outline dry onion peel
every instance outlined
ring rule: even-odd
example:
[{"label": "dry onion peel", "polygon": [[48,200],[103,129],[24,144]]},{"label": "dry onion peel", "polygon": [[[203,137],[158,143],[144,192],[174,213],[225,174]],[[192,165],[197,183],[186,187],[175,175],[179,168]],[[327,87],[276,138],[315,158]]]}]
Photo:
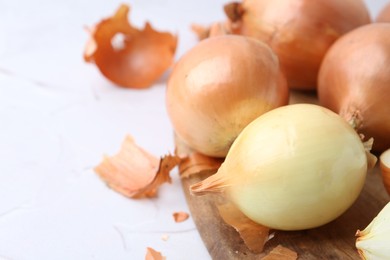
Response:
[{"label": "dry onion peel", "polygon": [[373,151],[382,152],[390,147],[390,40],[390,23],[373,23],[354,30],[340,38],[329,50],[326,55],[321,66],[318,82],[318,93],[320,104],[338,113],[344,118],[355,126],[357,131],[365,136],[374,138]]},{"label": "dry onion peel", "polygon": [[169,239],[169,235],[165,234],[161,236],[161,239],[164,241],[168,241]]},{"label": "dry onion peel", "polygon": [[[374,140],[375,139],[371,138],[364,142],[363,143],[363,145],[366,153],[367,161],[367,169],[369,170],[374,168],[375,167],[378,160],[378,159],[375,155],[371,153],[373,147],[374,141]],[[361,139],[363,140],[364,136],[363,138],[360,134]]]},{"label": "dry onion peel", "polygon": [[181,212],[175,212],[173,213],[173,217],[175,222],[178,223],[182,222],[188,219],[189,218],[189,214],[185,212],[179,211]]},{"label": "dry onion peel", "polygon": [[209,26],[204,26],[197,24],[192,24],[191,27],[192,31],[197,35],[199,40],[202,40],[207,38],[216,36],[220,35],[224,35],[231,34],[232,32],[230,26],[230,21],[225,21],[227,22],[216,22]]},{"label": "dry onion peel", "polygon": [[187,157],[182,159],[179,165],[179,171],[181,178],[187,178],[195,174],[200,174],[206,171],[211,171],[215,173],[217,170],[221,165],[223,161],[223,159],[219,158],[210,157],[197,152],[193,152],[190,156]]},{"label": "dry onion peel", "polygon": [[383,179],[384,186],[388,194],[390,195],[390,149],[387,150],[381,154],[380,159],[380,166],[382,177],[382,181]]},{"label": "dry onion peel", "polygon": [[270,251],[271,252],[264,257],[260,259],[262,260],[294,260],[298,259],[298,255],[296,252],[281,245],[278,245]]},{"label": "dry onion peel", "polygon": [[379,13],[376,19],[376,22],[390,22],[390,2],[388,2]]},{"label": "dry onion peel", "polygon": [[196,34],[199,40],[202,40],[208,38],[210,33],[210,29],[209,27],[198,24],[192,24],[191,26],[191,30]]},{"label": "dry onion peel", "polygon": [[129,7],[126,5],[121,5],[115,15],[100,22],[91,30],[91,37],[87,44],[84,55],[85,61],[95,63],[104,76],[116,84],[120,86],[132,88],[145,88],[150,86],[172,65],[177,44],[177,37],[165,32],[159,32],[153,29],[149,23],[146,23],[144,29],[140,30],[134,27],[129,23],[128,18]]},{"label": "dry onion peel", "polygon": [[102,180],[106,182],[108,186],[125,196],[132,198],[155,197],[157,194],[157,190],[160,185],[166,182],[170,183],[171,179],[169,175],[171,169],[175,167],[180,161],[179,157],[169,155],[165,156],[160,159],[150,154],[146,151],[135,144],[134,140],[131,136],[127,136],[123,143],[119,153],[111,157],[104,157],[103,161],[95,168],[95,172],[99,175]]},{"label": "dry onion peel", "polygon": [[160,253],[162,252],[159,252],[153,249],[154,248],[147,247],[147,252],[145,258],[145,260],[164,260],[167,258]]},{"label": "dry onion peel", "polygon": [[218,210],[224,222],[233,227],[239,234],[247,246],[252,252],[257,253],[262,252],[265,244],[271,237],[269,234],[269,228],[254,222],[243,214],[234,204],[228,202],[218,206]]},{"label": "dry onion peel", "polygon": [[201,195],[210,192],[221,192],[235,204],[244,214],[257,223],[279,230],[299,230],[317,227],[332,221],[348,209],[353,203],[361,192],[365,179],[368,166],[366,150],[359,136],[353,128],[338,115],[327,109],[316,105],[302,104],[297,104],[277,108],[261,116],[248,125],[241,133],[233,144],[224,162],[219,169],[217,173],[190,187],[192,194]]},{"label": "dry onion peel", "polygon": [[356,241],[356,247],[362,259],[390,259],[390,249],[389,245],[390,237],[390,203],[388,203],[379,213],[366,228],[362,231],[358,230],[356,233],[357,238]]},{"label": "dry onion peel", "polygon": [[357,27],[370,23],[369,11],[362,0],[315,0],[245,0],[239,3],[235,2],[225,6],[225,12],[230,20],[233,33],[253,37],[268,43],[278,56],[283,70],[287,78],[290,88],[299,89],[315,89],[318,71],[323,57],[328,49],[339,36]]},{"label": "dry onion peel", "polygon": [[207,172],[215,173],[222,163],[224,159],[220,158],[210,157],[195,151],[189,147],[175,134],[175,155],[181,158],[179,165],[179,173],[181,178],[187,178],[193,175],[200,174]]},{"label": "dry onion peel", "polygon": [[167,110],[176,133],[183,142],[194,150],[211,157],[224,157],[233,141],[245,126],[258,116],[274,108],[287,104],[289,94],[287,85],[284,76],[280,73],[278,59],[269,47],[259,41],[240,36],[224,35],[203,40],[185,54],[174,67],[168,82],[166,98]]}]

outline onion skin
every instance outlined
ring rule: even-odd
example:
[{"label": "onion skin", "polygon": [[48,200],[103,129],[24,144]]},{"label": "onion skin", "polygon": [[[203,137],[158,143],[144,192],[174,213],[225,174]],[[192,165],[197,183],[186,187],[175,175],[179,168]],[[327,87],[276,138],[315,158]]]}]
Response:
[{"label": "onion skin", "polygon": [[271,0],[244,0],[241,4],[234,3],[225,7],[225,11],[233,23],[232,28],[235,33],[260,39],[270,45],[279,57],[282,69],[287,78],[289,87],[293,89],[312,90],[316,88],[318,71],[322,60],[327,50],[336,39],[350,30],[371,22],[368,10],[363,1],[359,0]]},{"label": "onion skin", "polygon": [[390,22],[390,2],[388,3],[386,4],[388,5],[385,5],[378,15],[376,19],[376,22]]},{"label": "onion skin", "polygon": [[245,128],[233,144],[224,162],[217,173],[202,181],[191,186],[191,193],[200,195],[210,192],[224,192],[229,199],[248,217],[258,223],[274,229],[285,230],[299,230],[317,227],[333,220],[339,216],[351,206],[360,193],[364,184],[367,170],[367,160],[366,151],[356,131],[338,115],[323,107],[309,104],[296,104],[275,109],[259,117]]},{"label": "onion skin", "polygon": [[390,149],[387,150],[381,154],[380,159],[380,165],[382,180],[385,188],[388,194],[390,195]]},{"label": "onion skin", "polygon": [[338,113],[348,121],[353,121],[357,131],[368,138],[373,137],[374,141],[373,150],[380,153],[390,147],[390,29],[390,23],[374,23],[357,29],[340,38],[330,49],[325,57],[320,70],[318,84],[318,95],[320,104]]},{"label": "onion skin", "polygon": [[217,157],[225,157],[233,141],[245,126],[260,115],[270,110],[288,103],[289,93],[286,80],[280,71],[278,59],[268,46],[257,40],[235,35],[226,35],[204,39],[182,57],[175,66],[168,81],[166,96],[167,111],[177,135],[190,147],[206,155]]}]

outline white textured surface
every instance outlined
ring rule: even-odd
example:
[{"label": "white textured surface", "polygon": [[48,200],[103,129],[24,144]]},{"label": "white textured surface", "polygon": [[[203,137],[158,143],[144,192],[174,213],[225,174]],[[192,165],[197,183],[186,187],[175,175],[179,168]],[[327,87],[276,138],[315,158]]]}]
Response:
[{"label": "white textured surface", "polygon": [[[150,246],[163,253],[169,259],[210,259],[191,219],[179,224],[173,222],[172,213],[179,210],[188,211],[176,172],[173,185],[163,185],[158,198],[150,200],[130,200],[107,188],[92,171],[104,153],[115,154],[126,134],[132,134],[139,145],[158,156],[173,150],[172,130],[166,114],[164,102],[165,82],[161,80],[149,89],[140,91],[118,88],[102,77],[95,66],[83,62],[82,54],[87,35],[83,29],[84,25],[92,25],[114,12],[122,1],[62,0],[0,0],[0,259],[24,260],[31,259],[144,259],[146,247]],[[222,5],[228,1],[135,0],[127,2],[133,7],[129,18],[135,25],[141,26],[147,19],[158,29],[171,31],[179,35],[178,57],[196,43],[195,37],[189,29],[191,22],[206,23],[223,19]],[[386,0],[367,1],[373,16],[385,4]],[[167,242],[160,239],[164,235],[169,235]]]}]

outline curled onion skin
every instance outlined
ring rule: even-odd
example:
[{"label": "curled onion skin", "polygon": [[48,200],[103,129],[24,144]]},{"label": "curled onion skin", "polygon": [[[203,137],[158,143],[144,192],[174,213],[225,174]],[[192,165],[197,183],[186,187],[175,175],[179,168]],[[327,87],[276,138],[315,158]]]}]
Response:
[{"label": "curled onion skin", "polygon": [[277,57],[268,46],[257,40],[235,35],[224,35],[210,38],[203,40],[185,54],[174,67],[167,84],[166,102],[168,113],[176,133],[188,146],[203,154],[215,157],[224,157],[234,140],[245,126],[260,115],[270,110],[288,103],[289,93],[286,81],[280,70]]},{"label": "curled onion skin", "polygon": [[335,40],[345,33],[355,28],[371,22],[369,12],[363,1],[359,0],[271,0],[245,0],[239,4],[234,3],[225,7],[226,12],[232,22],[232,29],[235,33],[256,38],[268,43],[278,56],[284,73],[288,81],[289,87],[293,89],[314,90],[316,86],[318,71],[322,60],[327,50]]},{"label": "curled onion skin", "polygon": [[386,4],[388,5],[385,5],[378,15],[376,19],[376,22],[390,22],[390,2],[388,3]]},{"label": "curled onion skin", "polygon": [[313,228],[327,223],[338,217],[350,207],[361,192],[364,183],[367,170],[367,160],[366,151],[360,137],[348,123],[336,114],[321,106],[305,104],[297,104],[277,108],[261,116],[248,125],[241,133],[233,144],[224,162],[217,173],[191,187],[191,193],[201,195],[208,192],[223,192],[243,213],[254,221],[273,229],[286,230],[299,230]]},{"label": "curled onion skin", "polygon": [[382,178],[383,183],[386,190],[389,195],[390,195],[390,149],[388,149],[380,155],[380,166]]},{"label": "curled onion skin", "polygon": [[320,70],[318,84],[318,95],[320,104],[338,113],[348,121],[354,124],[358,132],[369,138],[374,137],[374,143],[373,150],[377,152],[381,152],[390,147],[390,29],[390,23],[374,23],[357,29],[347,34],[338,40],[330,49],[325,57]]}]

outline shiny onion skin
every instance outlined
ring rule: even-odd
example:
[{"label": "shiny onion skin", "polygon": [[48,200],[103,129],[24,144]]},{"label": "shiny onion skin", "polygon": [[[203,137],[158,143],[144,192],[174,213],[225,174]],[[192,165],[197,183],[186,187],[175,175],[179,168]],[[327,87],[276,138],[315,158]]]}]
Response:
[{"label": "shiny onion skin", "polygon": [[327,50],[336,39],[347,32],[359,26],[370,23],[369,11],[362,0],[248,0],[225,6],[225,11],[232,22],[232,29],[234,33],[256,38],[268,43],[278,56],[284,73],[288,81],[289,87],[293,89],[314,90],[316,86],[318,71],[322,60]]},{"label": "shiny onion skin", "polygon": [[221,194],[236,205],[244,214],[255,222],[273,229],[286,230],[301,230],[321,226],[337,218],[351,206],[359,195],[365,182],[368,165],[368,158],[367,151],[354,129],[339,116],[328,109],[320,106],[308,104],[296,104],[278,108],[268,112],[251,122],[240,134],[234,142],[224,162],[215,174],[189,187],[193,195],[202,195],[213,192]]},{"label": "shiny onion skin", "polygon": [[390,23],[374,23],[357,29],[340,38],[330,49],[325,57],[320,70],[319,75],[318,93],[320,104],[338,113],[348,121],[354,124],[358,132],[363,134],[367,138],[374,137],[373,151],[377,152],[381,152],[390,147]]},{"label": "shiny onion skin", "polygon": [[177,135],[190,147],[206,155],[217,157],[225,157],[233,141],[245,126],[260,115],[270,110],[288,103],[289,93],[286,80],[280,71],[277,57],[267,45],[257,40],[235,35],[226,35],[209,38],[202,41],[184,55],[175,65],[168,81],[166,96],[167,111]]},{"label": "shiny onion skin", "polygon": [[388,3],[386,4],[388,5],[385,5],[378,15],[376,19],[376,22],[390,22],[390,2]]}]

